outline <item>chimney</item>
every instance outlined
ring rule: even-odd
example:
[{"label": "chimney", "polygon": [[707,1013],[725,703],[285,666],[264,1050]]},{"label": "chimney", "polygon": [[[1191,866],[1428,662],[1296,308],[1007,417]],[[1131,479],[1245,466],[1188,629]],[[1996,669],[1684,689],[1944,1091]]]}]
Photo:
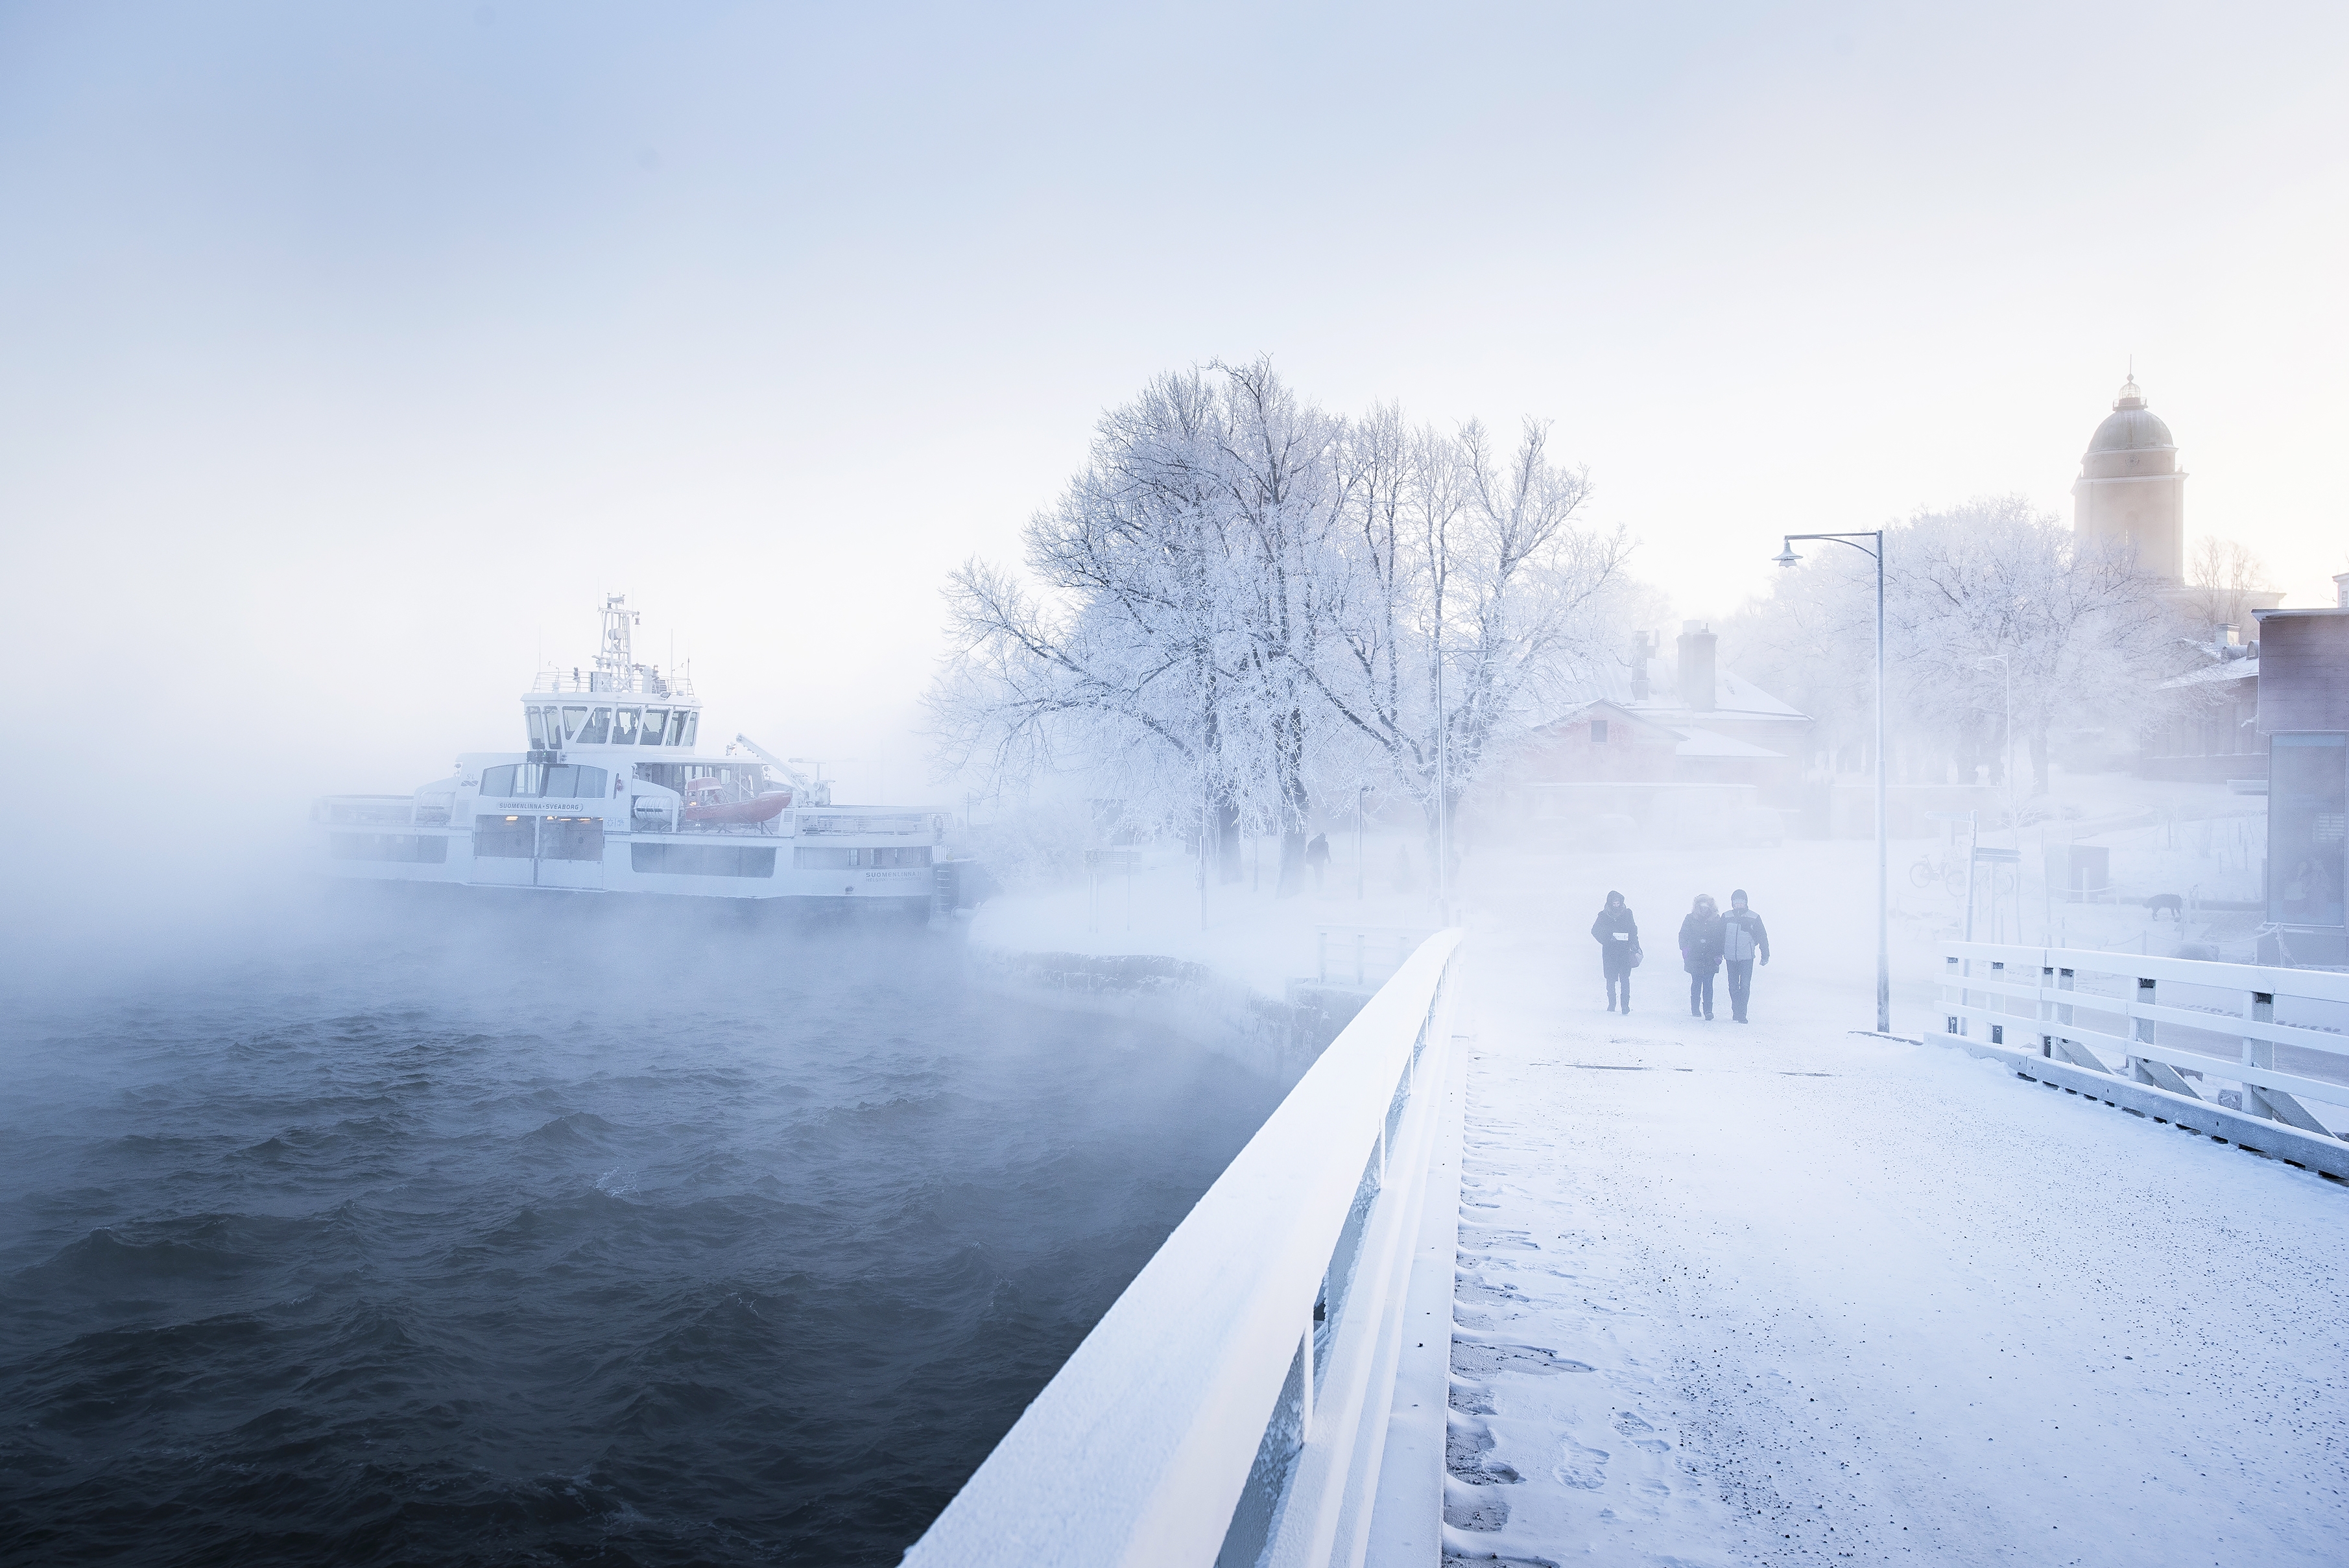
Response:
[{"label": "chimney", "polygon": [[2336,607],[2349,609],[2349,572],[2334,575],[2333,579],[2336,587]]},{"label": "chimney", "polygon": [[1649,662],[1656,645],[1657,635],[1645,632],[1634,632],[1632,637],[1630,668],[1631,672],[1630,693],[1632,700],[1644,702],[1651,697]]},{"label": "chimney", "polygon": [[1715,636],[1702,621],[1687,621],[1677,642],[1680,696],[1682,707],[1697,711],[1712,711],[1715,707]]}]

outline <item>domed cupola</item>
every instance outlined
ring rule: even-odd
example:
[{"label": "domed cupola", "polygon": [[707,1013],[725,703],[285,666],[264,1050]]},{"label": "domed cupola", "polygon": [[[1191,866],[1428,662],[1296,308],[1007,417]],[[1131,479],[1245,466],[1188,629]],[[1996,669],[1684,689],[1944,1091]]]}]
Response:
[{"label": "domed cupola", "polygon": [[[2168,471],[2174,467],[2176,448],[2167,425],[2147,408],[2143,394],[2132,377],[2121,388],[2111,413],[2095,430],[2083,463],[2114,473]],[[2100,464],[2096,461],[2102,454],[2148,454],[2148,461],[2134,461],[2125,457],[2118,464]],[[2149,455],[2156,452],[2168,454],[2160,469],[2150,466]]]},{"label": "domed cupola", "polygon": [[2144,568],[2174,582],[2183,578],[2183,473],[2178,468],[2178,449],[2165,422],[2152,412],[2132,373],[2120,389],[2110,414],[2098,425],[2083,456],[2080,475],[2075,485],[2075,534],[2124,542]]}]

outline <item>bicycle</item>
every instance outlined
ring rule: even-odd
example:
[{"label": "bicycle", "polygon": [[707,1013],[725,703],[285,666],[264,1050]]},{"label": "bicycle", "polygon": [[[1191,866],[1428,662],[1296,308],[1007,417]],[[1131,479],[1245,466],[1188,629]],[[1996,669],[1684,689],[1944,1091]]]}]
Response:
[{"label": "bicycle", "polygon": [[1920,889],[1929,889],[1939,883],[1951,898],[1963,898],[1966,889],[1966,866],[1945,851],[1940,856],[1921,856],[1909,869],[1909,875],[1914,886]]}]

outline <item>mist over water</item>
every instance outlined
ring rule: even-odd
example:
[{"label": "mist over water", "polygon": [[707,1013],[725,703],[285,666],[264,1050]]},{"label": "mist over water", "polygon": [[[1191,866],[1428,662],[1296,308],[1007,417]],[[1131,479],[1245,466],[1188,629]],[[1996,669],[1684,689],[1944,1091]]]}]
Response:
[{"label": "mist over water", "polygon": [[0,1560],[48,1562],[894,1563],[1278,1099],[1276,1085],[1170,1035],[975,992],[955,944],[917,931],[884,938],[605,908],[601,900],[466,903],[286,905],[264,942],[238,932],[135,974],[117,954],[15,981],[0,1040],[8,1084],[0,1134]]}]

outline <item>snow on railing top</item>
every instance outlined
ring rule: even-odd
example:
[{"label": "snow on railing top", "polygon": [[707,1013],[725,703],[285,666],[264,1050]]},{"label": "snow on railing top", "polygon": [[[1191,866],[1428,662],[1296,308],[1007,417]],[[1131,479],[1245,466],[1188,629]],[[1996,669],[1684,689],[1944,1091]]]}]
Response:
[{"label": "snow on railing top", "polygon": [[[2336,973],[2106,952],[1948,941],[1940,982],[1947,1035],[1970,1035],[1979,1026],[1992,1045],[2023,1046],[2040,1054],[2199,1099],[2185,1075],[2228,1078],[2242,1084],[2243,1109],[2322,1135],[2330,1130],[2302,1101],[2349,1109],[2349,976]],[[2113,992],[2082,988],[2082,977],[2121,984]],[[2196,989],[2225,996],[2223,1006],[2193,995]]]},{"label": "snow on railing top", "polygon": [[2349,975],[2332,971],[2184,959],[2120,952],[2032,946],[2006,944],[1950,942],[1943,944],[1945,954],[1967,958],[2106,975],[2208,986],[2229,991],[2252,991],[2349,1004]]},{"label": "snow on railing top", "polygon": [[[1418,1049],[1438,1020],[1437,1002],[1462,934],[1449,930],[1431,937],[1336,1038],[1154,1255],[905,1558],[908,1568],[1138,1564],[1204,1568],[1215,1562],[1303,1343],[1313,1343],[1313,1311],[1371,1163],[1385,1155],[1404,1087],[1428,1081]],[[1339,1312],[1346,1320],[1376,1322],[1382,1305],[1354,1290]],[[1354,1418],[1383,1433],[1384,1405]]]}]

